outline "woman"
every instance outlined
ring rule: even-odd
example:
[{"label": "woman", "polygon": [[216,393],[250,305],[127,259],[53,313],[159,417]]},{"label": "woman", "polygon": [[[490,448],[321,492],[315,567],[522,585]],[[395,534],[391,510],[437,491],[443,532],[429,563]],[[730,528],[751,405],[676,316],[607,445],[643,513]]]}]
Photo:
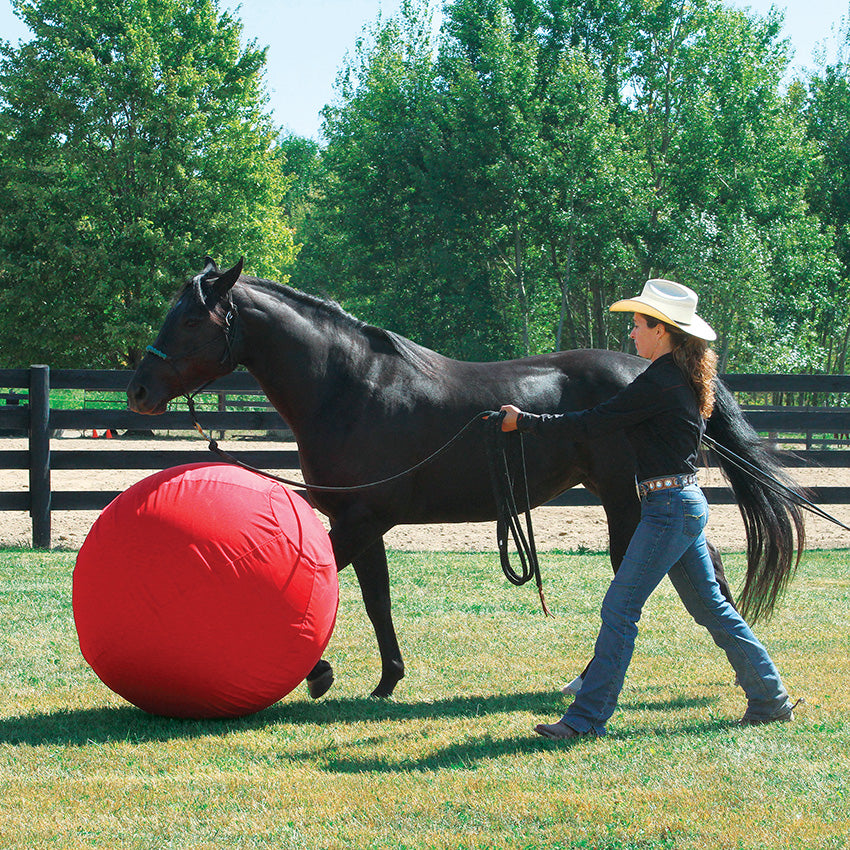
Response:
[{"label": "woman", "polygon": [[716,644],[725,651],[749,702],[741,722],[748,725],[792,720],[793,708],[775,665],[743,619],[721,593],[708,552],[704,530],[708,516],[707,504],[696,480],[698,449],[714,402],[713,385],[716,357],[706,344],[717,335],[696,313],[697,296],[691,289],[669,280],[647,280],[641,296],[615,303],[609,310],[634,312],[633,338],[638,354],[651,361],[647,369],[617,395],[592,409],[551,415],[534,415],[505,404],[502,430],[526,432],[548,439],[579,441],[621,429],[635,450],[642,515],[624,558],[603,600],[601,625],[593,659],[574,702],[559,722],[536,725],[535,732],[552,739],[572,738],[587,734],[605,735],[607,722],[615,708],[633,652],[642,606],[666,574],[670,579],[691,616],[709,630]]}]

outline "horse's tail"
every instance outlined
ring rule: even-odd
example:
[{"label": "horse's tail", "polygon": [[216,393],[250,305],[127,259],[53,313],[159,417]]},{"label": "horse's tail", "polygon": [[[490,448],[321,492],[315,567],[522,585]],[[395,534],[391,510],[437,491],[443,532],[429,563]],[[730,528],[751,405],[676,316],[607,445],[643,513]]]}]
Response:
[{"label": "horse's tail", "polygon": [[743,615],[754,622],[760,618],[770,616],[777,601],[787,586],[800,560],[805,543],[805,530],[802,511],[798,503],[780,487],[773,488],[740,466],[754,465],[766,478],[771,477],[799,492],[799,488],[783,469],[779,453],[758,435],[746,420],[738,404],[726,386],[718,378],[715,382],[715,407],[707,423],[706,433],[722,447],[746,461],[739,466],[721,451],[716,452],[723,473],[732,488],[744,522],[747,540],[747,573],[739,604]]}]

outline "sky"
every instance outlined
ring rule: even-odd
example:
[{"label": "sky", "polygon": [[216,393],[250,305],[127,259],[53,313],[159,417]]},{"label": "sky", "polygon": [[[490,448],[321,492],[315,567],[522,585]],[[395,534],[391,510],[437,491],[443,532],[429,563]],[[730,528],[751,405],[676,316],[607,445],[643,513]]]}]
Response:
[{"label": "sky", "polygon": [[[347,53],[351,53],[364,28],[373,25],[380,15],[385,19],[398,11],[402,0],[241,0],[219,0],[220,7],[238,11],[244,25],[244,38],[268,47],[266,81],[275,122],[295,134],[320,140],[320,110],[334,98],[334,83]],[[795,55],[792,61],[792,72],[816,67],[814,51],[826,49],[828,58],[834,59],[837,25],[850,14],[850,0],[726,0],[733,5],[764,15],[772,4],[785,11],[784,36],[790,38]],[[15,43],[27,33],[25,27],[13,14],[10,0],[0,0],[0,36]]]}]

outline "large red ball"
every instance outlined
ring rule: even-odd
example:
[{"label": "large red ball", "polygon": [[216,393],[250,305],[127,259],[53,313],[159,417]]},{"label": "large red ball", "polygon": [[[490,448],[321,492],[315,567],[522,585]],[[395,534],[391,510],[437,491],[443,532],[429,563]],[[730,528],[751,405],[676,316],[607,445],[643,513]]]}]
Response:
[{"label": "large red ball", "polygon": [[227,464],[197,464],[166,470],[142,480],[115,499],[97,519],[80,550],[73,575],[73,611],[82,654],[101,680],[111,689],[145,711],[166,716],[199,718],[239,716],[260,710],[283,698],[307,676],[328,644],[335,621],[338,602],[337,572],[328,534],[307,502],[279,483]]}]

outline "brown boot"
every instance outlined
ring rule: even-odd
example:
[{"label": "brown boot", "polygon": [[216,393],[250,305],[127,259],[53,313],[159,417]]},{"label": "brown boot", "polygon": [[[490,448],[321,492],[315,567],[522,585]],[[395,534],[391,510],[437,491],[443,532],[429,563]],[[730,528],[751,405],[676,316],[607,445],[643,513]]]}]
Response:
[{"label": "brown boot", "polygon": [[748,710],[739,722],[739,725],[746,726],[750,726],[763,725],[771,723],[778,723],[791,722],[794,716],[792,711],[799,705],[805,701],[801,698],[796,701],[792,706],[784,708],[778,714],[766,716],[750,715]]},{"label": "brown boot", "polygon": [[535,727],[534,731],[544,737],[555,740],[568,739],[582,737],[582,734],[561,721],[551,724],[539,724]]}]

